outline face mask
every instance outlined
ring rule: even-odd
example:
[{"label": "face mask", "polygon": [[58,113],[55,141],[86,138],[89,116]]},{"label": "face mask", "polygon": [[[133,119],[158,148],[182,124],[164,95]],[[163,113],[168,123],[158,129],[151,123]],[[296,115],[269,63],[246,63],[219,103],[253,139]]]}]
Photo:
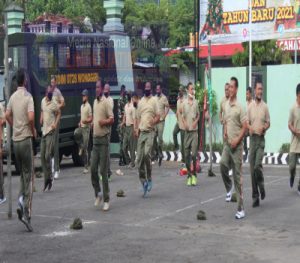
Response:
[{"label": "face mask", "polygon": [[107,99],[109,95],[109,93],[108,92],[104,92],[104,95]]},{"label": "face mask", "polygon": [[51,101],[53,97],[53,93],[52,92],[48,92],[47,97],[49,101]]},{"label": "face mask", "polygon": [[136,109],[138,105],[137,102],[134,102],[133,105]]},{"label": "face mask", "polygon": [[151,90],[144,90],[144,94],[147,98],[148,97],[151,95]]}]

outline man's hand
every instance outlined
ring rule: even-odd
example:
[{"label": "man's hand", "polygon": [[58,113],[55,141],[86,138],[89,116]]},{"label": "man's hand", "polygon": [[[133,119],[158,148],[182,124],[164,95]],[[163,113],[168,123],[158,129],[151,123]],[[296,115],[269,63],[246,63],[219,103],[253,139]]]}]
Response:
[{"label": "man's hand", "polygon": [[197,126],[198,122],[194,122],[192,126],[194,130],[195,129],[197,128]]},{"label": "man's hand", "polygon": [[260,136],[265,134],[265,127],[261,128],[259,128],[258,131],[259,134],[258,135]]},{"label": "man's hand", "polygon": [[107,125],[107,121],[105,120],[101,120],[100,119],[99,124],[101,127],[103,126],[106,126]]},{"label": "man's hand", "polygon": [[233,149],[237,148],[238,144],[240,143],[238,139],[233,139],[230,144],[231,148]]},{"label": "man's hand", "polygon": [[56,125],[54,122],[51,126],[51,129],[54,130],[55,130],[57,126]]}]

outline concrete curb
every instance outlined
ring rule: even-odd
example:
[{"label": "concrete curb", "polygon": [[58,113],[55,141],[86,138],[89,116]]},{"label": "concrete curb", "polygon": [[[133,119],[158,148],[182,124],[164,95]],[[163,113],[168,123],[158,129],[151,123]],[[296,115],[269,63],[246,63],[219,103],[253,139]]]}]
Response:
[{"label": "concrete curb", "polygon": [[[288,158],[289,154],[287,153],[281,154],[283,153],[265,153],[263,160],[263,164],[282,165],[287,165],[288,163]],[[181,152],[180,152],[167,151],[163,152],[164,157],[163,160],[166,161],[181,162],[182,158]],[[209,163],[210,161],[210,153],[208,152],[200,152],[200,158],[201,156],[200,162],[203,163]],[[213,152],[212,155],[212,159],[213,163],[218,164],[220,163],[221,159],[221,153],[217,152]],[[249,163],[248,156],[246,160],[245,159],[245,152],[243,156],[244,163]]]}]

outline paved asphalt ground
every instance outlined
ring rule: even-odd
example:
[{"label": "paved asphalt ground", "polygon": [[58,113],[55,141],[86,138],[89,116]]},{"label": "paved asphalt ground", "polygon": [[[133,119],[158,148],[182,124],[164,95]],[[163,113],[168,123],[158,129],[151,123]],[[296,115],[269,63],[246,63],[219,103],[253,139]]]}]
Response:
[{"label": "paved asphalt ground", "polygon": [[[82,168],[73,168],[70,160],[64,159],[60,179],[56,181],[51,192],[42,193],[43,179],[36,179],[35,185],[37,190],[34,194],[32,225],[34,229],[33,233],[26,232],[25,227],[18,221],[15,213],[12,220],[7,220],[7,203],[0,206],[0,263],[27,262],[110,262],[130,263],[139,262],[209,262],[213,263],[240,262],[278,262],[282,263],[299,262],[300,254],[300,197],[295,189],[291,190],[288,185],[288,167],[265,167],[266,199],[259,208],[252,209],[250,177],[248,165],[244,167],[244,182],[246,218],[240,221],[235,220],[236,203],[226,203],[224,186],[220,176],[218,165],[214,168],[217,174],[215,178],[207,178],[207,166],[203,166],[203,172],[199,177],[199,186],[191,188],[185,187],[185,178],[178,175],[178,164],[165,162],[160,169],[155,165],[153,170],[154,186],[148,198],[142,198],[142,193],[136,170],[123,169],[125,176],[114,176],[111,184],[111,210],[106,213],[95,207],[92,188],[89,175],[82,175]],[[85,223],[82,231],[73,231],[68,228],[75,217],[80,217]],[[19,177],[13,176],[13,211],[15,212],[19,181]],[[199,209],[206,211],[207,221],[198,221],[196,216]],[[116,198],[116,192],[122,188],[126,194],[126,198]],[[118,168],[116,160],[112,160],[112,167],[114,171]]]}]

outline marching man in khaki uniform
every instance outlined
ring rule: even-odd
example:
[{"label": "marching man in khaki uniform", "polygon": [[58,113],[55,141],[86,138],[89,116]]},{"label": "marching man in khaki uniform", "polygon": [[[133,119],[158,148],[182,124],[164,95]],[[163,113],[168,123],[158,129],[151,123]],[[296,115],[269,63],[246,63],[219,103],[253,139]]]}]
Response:
[{"label": "marching man in khaki uniform", "polygon": [[162,93],[162,89],[160,84],[159,83],[156,87],[156,98],[158,106],[158,110],[160,115],[160,120],[157,124],[156,126],[156,130],[157,134],[155,135],[154,142],[154,151],[158,156],[158,165],[161,166],[161,164],[163,157],[162,149],[163,147],[163,135],[165,123],[165,119],[168,114],[169,110],[170,109],[168,100],[166,96]]},{"label": "marching man in khaki uniform", "polygon": [[160,121],[160,116],[158,110],[157,103],[156,99],[152,96],[151,83],[147,82],[145,85],[144,93],[144,97],[139,101],[137,109],[137,127],[139,127],[139,135],[137,149],[137,162],[139,173],[140,180],[143,187],[144,197],[146,196],[147,192],[150,192],[152,188],[152,172],[151,153],[153,145],[154,137],[154,133],[155,125]]},{"label": "marching man in khaki uniform", "polygon": [[[107,82],[104,86],[103,93],[104,97],[108,100],[110,107],[111,105],[112,111],[113,113],[114,111],[114,101],[112,97],[110,95],[110,86]],[[110,180],[112,173],[110,165],[110,149],[111,133],[111,126],[110,129],[109,142],[109,146],[108,163],[108,179]]]},{"label": "marching man in khaki uniform", "polygon": [[21,222],[25,224],[29,232],[33,231],[32,227],[30,223],[31,217],[32,202],[33,180],[34,173],[33,160],[32,137],[36,138],[36,132],[34,122],[34,103],[31,94],[26,90],[25,86],[26,84],[25,73],[23,69],[19,69],[17,72],[17,80],[18,88],[16,92],[11,96],[7,106],[6,119],[13,129],[13,140],[14,152],[17,164],[20,168],[20,190],[18,202],[19,206],[17,210],[18,217]]},{"label": "marching man in khaki uniform", "polygon": [[[296,169],[297,161],[300,156],[300,85],[299,83],[296,89],[296,101],[293,107],[291,108],[290,113],[288,127],[292,134],[290,147],[289,160],[290,182],[290,187],[293,188],[295,178],[296,174]],[[299,179],[298,188],[298,193],[300,196],[300,181]]]},{"label": "marching man in khaki uniform", "polygon": [[238,210],[235,216],[237,220],[245,217],[245,214],[243,202],[242,179],[242,175],[241,171],[242,167],[243,147],[243,138],[247,129],[247,117],[245,112],[241,104],[237,100],[238,84],[238,80],[234,77],[232,77],[230,82],[229,93],[230,98],[229,99],[225,106],[224,127],[224,146],[221,160],[220,164],[220,168],[225,187],[227,192],[226,199],[227,203],[231,201],[233,189],[233,185],[232,181],[229,176],[229,170],[232,164],[233,172],[234,186],[237,194],[238,206]]},{"label": "marching man in khaki uniform", "polygon": [[60,109],[56,103],[53,99],[53,94],[49,87],[46,90],[46,95],[43,99],[41,103],[41,110],[40,123],[42,127],[41,151],[41,160],[42,168],[44,176],[44,191],[52,189],[53,179],[51,169],[51,160],[54,155],[54,134],[60,118]]},{"label": "marching man in khaki uniform", "polygon": [[[130,163],[129,167],[132,168],[136,167],[135,166],[135,157],[134,136],[134,130],[135,110],[132,100],[132,94],[128,92],[127,97],[127,101],[128,101],[125,106],[122,127],[125,127],[123,141],[123,150],[125,158],[125,163]],[[129,158],[128,151],[130,152],[130,156]]]},{"label": "marching man in khaki uniform", "polygon": [[179,93],[177,101],[177,107],[176,114],[177,122],[174,128],[173,135],[173,141],[176,149],[177,151],[179,147],[178,143],[177,134],[180,133],[181,145],[181,153],[182,157],[181,162],[184,163],[185,163],[184,149],[184,139],[185,129],[182,118],[183,107],[185,99],[184,94],[185,91],[183,86],[179,88]]},{"label": "marching man in khaki uniform", "polygon": [[94,102],[93,109],[94,114],[93,125],[93,145],[91,161],[91,175],[92,183],[95,193],[95,206],[99,205],[102,199],[101,189],[100,187],[98,171],[100,165],[100,173],[102,177],[103,193],[103,198],[104,202],[103,207],[103,211],[109,211],[109,200],[110,202],[108,175],[108,166],[109,144],[110,135],[111,127],[114,122],[114,117],[111,106],[108,101],[103,95],[101,83],[99,80],[96,84],[96,95],[97,97]]},{"label": "marching man in khaki uniform", "polygon": [[[54,137],[54,157],[52,160],[52,171],[54,174],[54,179],[58,179],[59,178],[60,170],[60,166],[59,161],[60,163],[59,156],[59,127],[60,123],[59,121],[55,130]],[[65,106],[65,102],[64,97],[63,97],[61,92],[57,87],[56,78],[55,76],[51,76],[51,80],[50,91],[52,92],[54,101],[55,101],[61,111]]]},{"label": "marching man in khaki uniform", "polygon": [[[196,186],[197,184],[196,164],[198,144],[198,124],[200,116],[199,106],[197,101],[195,98],[195,89],[192,83],[189,83],[187,88],[188,96],[183,105],[182,112],[182,118],[183,124],[185,128],[184,142],[185,150],[185,156],[186,166],[188,170],[187,186]],[[191,158],[193,162],[193,171],[191,171]]]},{"label": "marching man in khaki uniform", "polygon": [[263,86],[261,82],[257,82],[255,88],[255,100],[249,104],[247,111],[248,121],[248,127],[250,138],[250,156],[249,154],[250,168],[252,185],[252,189],[253,207],[258,207],[260,202],[259,193],[260,193],[261,200],[265,200],[265,192],[262,161],[264,156],[265,140],[265,132],[269,129],[270,125],[270,116],[268,107],[266,103],[262,100],[263,92]]},{"label": "marching man in khaki uniform", "polygon": [[79,156],[82,156],[84,161],[84,167],[83,174],[87,174],[88,172],[88,162],[89,164],[88,155],[88,151],[90,132],[90,127],[93,119],[91,106],[88,101],[89,92],[85,89],[82,93],[82,103],[80,111],[81,111],[81,117],[80,121],[78,125],[80,127],[75,130],[74,135],[76,142],[79,146]]},{"label": "marching man in khaki uniform", "polygon": [[[225,91],[225,95],[222,100],[220,104],[220,108],[219,117],[221,123],[223,127],[223,129],[222,133],[224,134],[224,120],[225,110],[225,106],[229,99],[229,88],[230,84],[226,82],[224,90]],[[231,167],[229,170],[229,175],[232,176],[232,172],[233,174]]]}]

